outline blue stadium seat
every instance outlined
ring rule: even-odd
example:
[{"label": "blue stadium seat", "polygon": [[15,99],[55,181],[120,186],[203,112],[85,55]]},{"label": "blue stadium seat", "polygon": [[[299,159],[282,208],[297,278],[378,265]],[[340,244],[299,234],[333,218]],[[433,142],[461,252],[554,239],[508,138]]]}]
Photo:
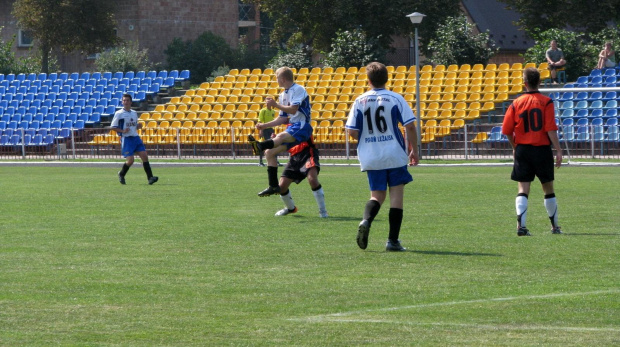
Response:
[{"label": "blue stadium seat", "polygon": [[576,114],[573,115],[574,118],[587,118],[589,113],[587,109],[578,109]]},{"label": "blue stadium seat", "polygon": [[146,73],[146,77],[151,77],[149,78],[155,79],[157,76],[157,71],[149,71]]},{"label": "blue stadium seat", "polygon": [[126,73],[125,71],[124,78],[127,78],[131,80],[132,79],[135,77],[135,72],[133,71],[127,71]]},{"label": "blue stadium seat", "polygon": [[183,78],[183,80],[190,80],[190,70],[182,70],[180,73],[180,78]]},{"label": "blue stadium seat", "polygon": [[588,100],[588,93],[586,92],[579,92],[574,96],[573,100],[577,102],[580,101],[584,100]]},{"label": "blue stadium seat", "polygon": [[166,78],[162,84],[160,84],[160,87],[165,88],[169,88],[174,87],[175,83],[175,82],[174,78]]},{"label": "blue stadium seat", "polygon": [[617,101],[615,100],[608,100],[603,107],[603,109],[617,109],[618,107]]},{"label": "blue stadium seat", "polygon": [[109,79],[113,78],[112,72],[106,71],[108,72],[103,72],[102,74],[102,78],[106,80],[111,80]]},{"label": "blue stadium seat", "polygon": [[601,100],[595,100],[590,103],[589,108],[591,110],[598,109],[602,109],[603,107],[603,101]]},{"label": "blue stadium seat", "polygon": [[618,114],[617,109],[613,108],[615,109],[607,109],[603,117],[606,118],[616,118]]},{"label": "blue stadium seat", "polygon": [[160,77],[165,80],[168,76],[168,71],[166,70],[160,70],[157,75],[157,77]]},{"label": "blue stadium seat", "polygon": [[81,119],[79,119],[73,124],[73,128],[76,129],[84,129],[85,127],[85,121]]},{"label": "blue stadium seat", "polygon": [[42,121],[40,125],[40,129],[50,129],[52,127],[52,123],[51,121],[46,119],[47,120]]},{"label": "blue stadium seat", "polygon": [[99,80],[102,76],[101,72],[93,72],[90,77],[91,80],[95,80],[95,82]]},{"label": "blue stadium seat", "polygon": [[145,78],[146,76],[146,72],[144,71],[137,71],[135,75],[135,77],[140,78],[141,80]]},{"label": "blue stadium seat", "polygon": [[122,71],[118,71],[113,74],[113,78],[118,79],[116,80],[120,80],[124,78],[124,73]]},{"label": "blue stadium seat", "polygon": [[0,146],[5,146],[9,144],[9,136],[4,134],[0,136]]}]

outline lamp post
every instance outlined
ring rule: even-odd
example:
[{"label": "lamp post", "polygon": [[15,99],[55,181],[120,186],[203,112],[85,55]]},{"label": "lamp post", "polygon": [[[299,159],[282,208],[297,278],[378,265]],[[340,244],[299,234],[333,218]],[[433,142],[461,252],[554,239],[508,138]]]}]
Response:
[{"label": "lamp post", "polygon": [[419,55],[418,32],[418,24],[420,24],[425,16],[425,15],[418,12],[414,12],[406,16],[410,19],[415,28],[414,40],[414,44],[416,73],[416,108],[417,128],[417,132],[418,152],[421,159],[421,119],[420,96],[420,87],[419,64]]}]

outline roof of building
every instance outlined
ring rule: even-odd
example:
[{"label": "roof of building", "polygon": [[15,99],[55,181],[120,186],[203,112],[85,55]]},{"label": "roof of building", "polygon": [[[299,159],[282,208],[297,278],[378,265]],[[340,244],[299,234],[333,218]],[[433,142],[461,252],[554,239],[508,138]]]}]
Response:
[{"label": "roof of building", "polygon": [[525,51],[536,43],[528,35],[515,24],[520,18],[519,13],[513,10],[506,9],[506,4],[496,0],[463,0],[462,3],[468,13],[481,32],[489,31],[490,37],[501,50],[508,51]]}]

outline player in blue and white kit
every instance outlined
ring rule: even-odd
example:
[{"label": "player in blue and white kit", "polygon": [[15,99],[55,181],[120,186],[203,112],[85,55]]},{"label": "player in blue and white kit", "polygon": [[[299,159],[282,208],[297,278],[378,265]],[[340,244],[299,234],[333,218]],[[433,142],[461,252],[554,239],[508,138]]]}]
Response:
[{"label": "player in blue and white kit", "polygon": [[310,139],[312,135],[313,131],[310,121],[311,109],[309,96],[304,87],[295,83],[294,80],[293,71],[287,67],[281,67],[275,71],[278,85],[285,90],[279,95],[279,102],[269,97],[266,100],[267,107],[271,107],[280,110],[279,116],[271,122],[265,123],[258,123],[256,127],[258,131],[284,124],[289,124],[285,131],[280,133],[276,137],[260,142],[256,141],[252,135],[248,135],[248,140],[252,147],[255,155],[259,155],[264,150],[267,163],[267,167],[269,187],[258,193],[259,197],[269,196],[275,194],[280,193],[277,174],[277,154],[286,151],[294,146]]},{"label": "player in blue and white kit", "polygon": [[132,98],[130,94],[124,94],[122,98],[123,108],[116,112],[111,123],[111,128],[117,132],[121,138],[122,155],[126,158],[126,162],[118,173],[119,182],[124,185],[125,183],[125,175],[134,162],[134,154],[138,154],[142,161],[144,169],[146,173],[149,186],[158,181],[158,176],[153,176],[148,157],[144,144],[139,136],[138,131],[142,126],[138,121],[138,116],[136,111],[131,108],[132,104]]},{"label": "player in blue and white kit", "polygon": [[[388,79],[388,71],[384,65],[375,61],[366,67],[368,81],[372,89],[358,97],[353,104],[345,126],[350,137],[358,139],[358,158],[360,162],[361,170],[367,172],[371,195],[370,200],[366,203],[363,219],[358,226],[357,242],[360,249],[366,249],[370,227],[386,197],[388,185],[390,198],[389,225],[390,229],[386,247],[386,251],[405,251],[404,247],[400,245],[399,237],[403,216],[404,185],[413,180],[407,169],[407,165],[418,165],[417,134],[415,124],[416,118],[408,104],[401,95],[384,89]],[[406,141],[399,128],[399,123],[405,127]],[[408,153],[408,144],[411,149]]]}]

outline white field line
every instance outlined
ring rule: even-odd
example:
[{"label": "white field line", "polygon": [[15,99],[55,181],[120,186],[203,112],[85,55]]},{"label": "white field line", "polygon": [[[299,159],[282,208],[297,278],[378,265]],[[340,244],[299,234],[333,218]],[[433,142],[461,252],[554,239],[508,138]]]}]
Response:
[{"label": "white field line", "polygon": [[537,330],[560,331],[564,331],[569,332],[573,331],[580,332],[612,332],[616,333],[620,332],[620,328],[608,327],[604,328],[580,327],[544,326],[536,325],[510,325],[506,324],[500,325],[478,324],[451,323],[447,322],[419,322],[392,320],[368,319],[344,319],[337,317],[325,317],[325,319],[318,321],[311,321],[315,322],[352,323],[361,323],[401,325],[420,326],[435,326],[439,327],[446,326],[480,329],[481,330],[512,330],[516,331],[521,330]]},{"label": "white field line", "polygon": [[410,305],[395,307],[391,307],[352,311],[321,315],[296,318],[292,318],[289,320],[302,320],[311,322],[332,321],[342,321],[337,317],[344,317],[376,312],[386,312],[422,308],[445,306],[462,305],[477,303],[486,303],[508,301],[518,301],[555,298],[578,296],[585,296],[611,294],[620,293],[620,288],[615,289],[587,292],[565,293],[556,293],[540,295],[534,295],[492,298],[460,301],[440,302],[414,305]]}]

